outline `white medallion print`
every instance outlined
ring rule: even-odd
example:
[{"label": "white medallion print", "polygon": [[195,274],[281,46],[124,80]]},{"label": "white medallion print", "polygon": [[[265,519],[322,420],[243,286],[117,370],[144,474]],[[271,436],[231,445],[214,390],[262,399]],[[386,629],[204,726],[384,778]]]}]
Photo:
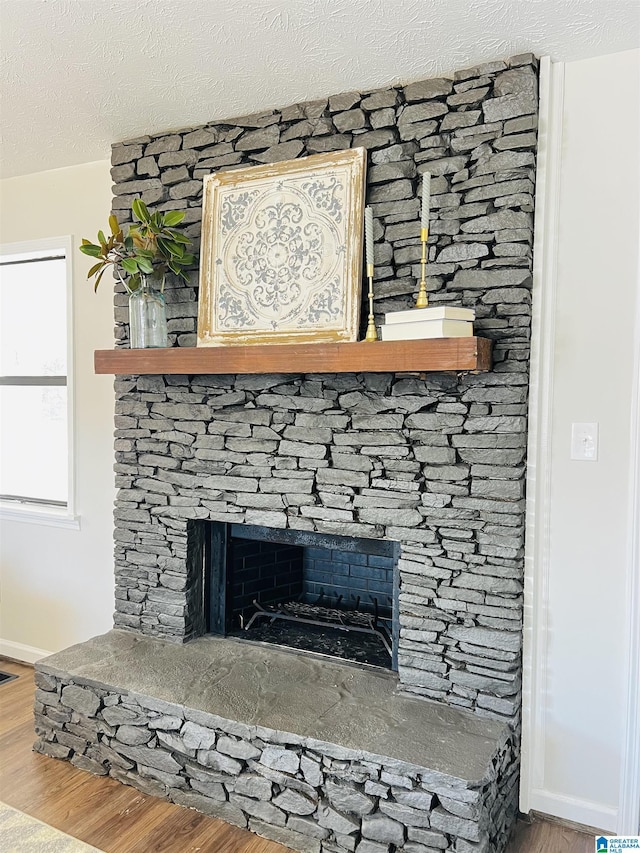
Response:
[{"label": "white medallion print", "polygon": [[249,191],[224,187],[221,200],[222,239],[216,261],[216,273],[219,289],[220,329],[248,328],[263,330],[341,325],[345,306],[340,298],[339,275],[345,259],[344,213],[347,193],[343,179],[329,172],[311,178],[307,175],[262,187],[258,180]]}]

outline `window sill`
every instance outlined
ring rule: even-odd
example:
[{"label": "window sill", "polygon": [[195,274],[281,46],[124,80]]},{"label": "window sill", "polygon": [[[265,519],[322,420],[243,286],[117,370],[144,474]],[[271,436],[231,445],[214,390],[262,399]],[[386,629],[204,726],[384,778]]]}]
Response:
[{"label": "window sill", "polygon": [[0,521],[4,521],[26,523],[77,530],[80,530],[80,517],[76,515],[69,515],[67,508],[37,506],[26,504],[15,505],[7,503],[0,503]]}]

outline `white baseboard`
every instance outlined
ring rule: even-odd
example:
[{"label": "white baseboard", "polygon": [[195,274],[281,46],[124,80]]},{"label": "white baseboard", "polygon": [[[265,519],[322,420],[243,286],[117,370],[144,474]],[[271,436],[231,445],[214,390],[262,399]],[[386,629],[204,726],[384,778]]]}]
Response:
[{"label": "white baseboard", "polygon": [[33,664],[39,660],[52,654],[52,652],[40,649],[20,643],[0,638],[0,656],[2,656],[27,663]]},{"label": "white baseboard", "polygon": [[560,816],[564,819],[586,827],[592,827],[609,834],[615,834],[618,820],[618,809],[598,803],[570,797],[538,789],[534,789],[529,796],[529,805],[531,810],[553,816]]}]

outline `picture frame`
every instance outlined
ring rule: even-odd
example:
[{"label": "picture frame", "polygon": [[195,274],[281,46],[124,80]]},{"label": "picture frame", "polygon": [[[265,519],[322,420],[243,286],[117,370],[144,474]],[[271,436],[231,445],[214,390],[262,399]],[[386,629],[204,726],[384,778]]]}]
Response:
[{"label": "picture frame", "polygon": [[366,163],[366,149],[355,148],[271,164],[217,172],[204,177],[197,346],[218,346],[274,343],[285,344],[358,340],[362,278],[362,241]]}]

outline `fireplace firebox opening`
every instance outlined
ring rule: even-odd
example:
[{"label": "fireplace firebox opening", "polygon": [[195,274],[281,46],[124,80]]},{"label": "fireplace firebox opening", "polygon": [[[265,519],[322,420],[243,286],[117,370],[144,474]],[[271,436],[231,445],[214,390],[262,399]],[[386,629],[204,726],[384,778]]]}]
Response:
[{"label": "fireplace firebox opening", "polygon": [[277,529],[252,525],[206,522],[205,597],[208,633],[232,636],[255,642],[268,643],[390,669],[397,669],[398,609],[398,542]]}]

